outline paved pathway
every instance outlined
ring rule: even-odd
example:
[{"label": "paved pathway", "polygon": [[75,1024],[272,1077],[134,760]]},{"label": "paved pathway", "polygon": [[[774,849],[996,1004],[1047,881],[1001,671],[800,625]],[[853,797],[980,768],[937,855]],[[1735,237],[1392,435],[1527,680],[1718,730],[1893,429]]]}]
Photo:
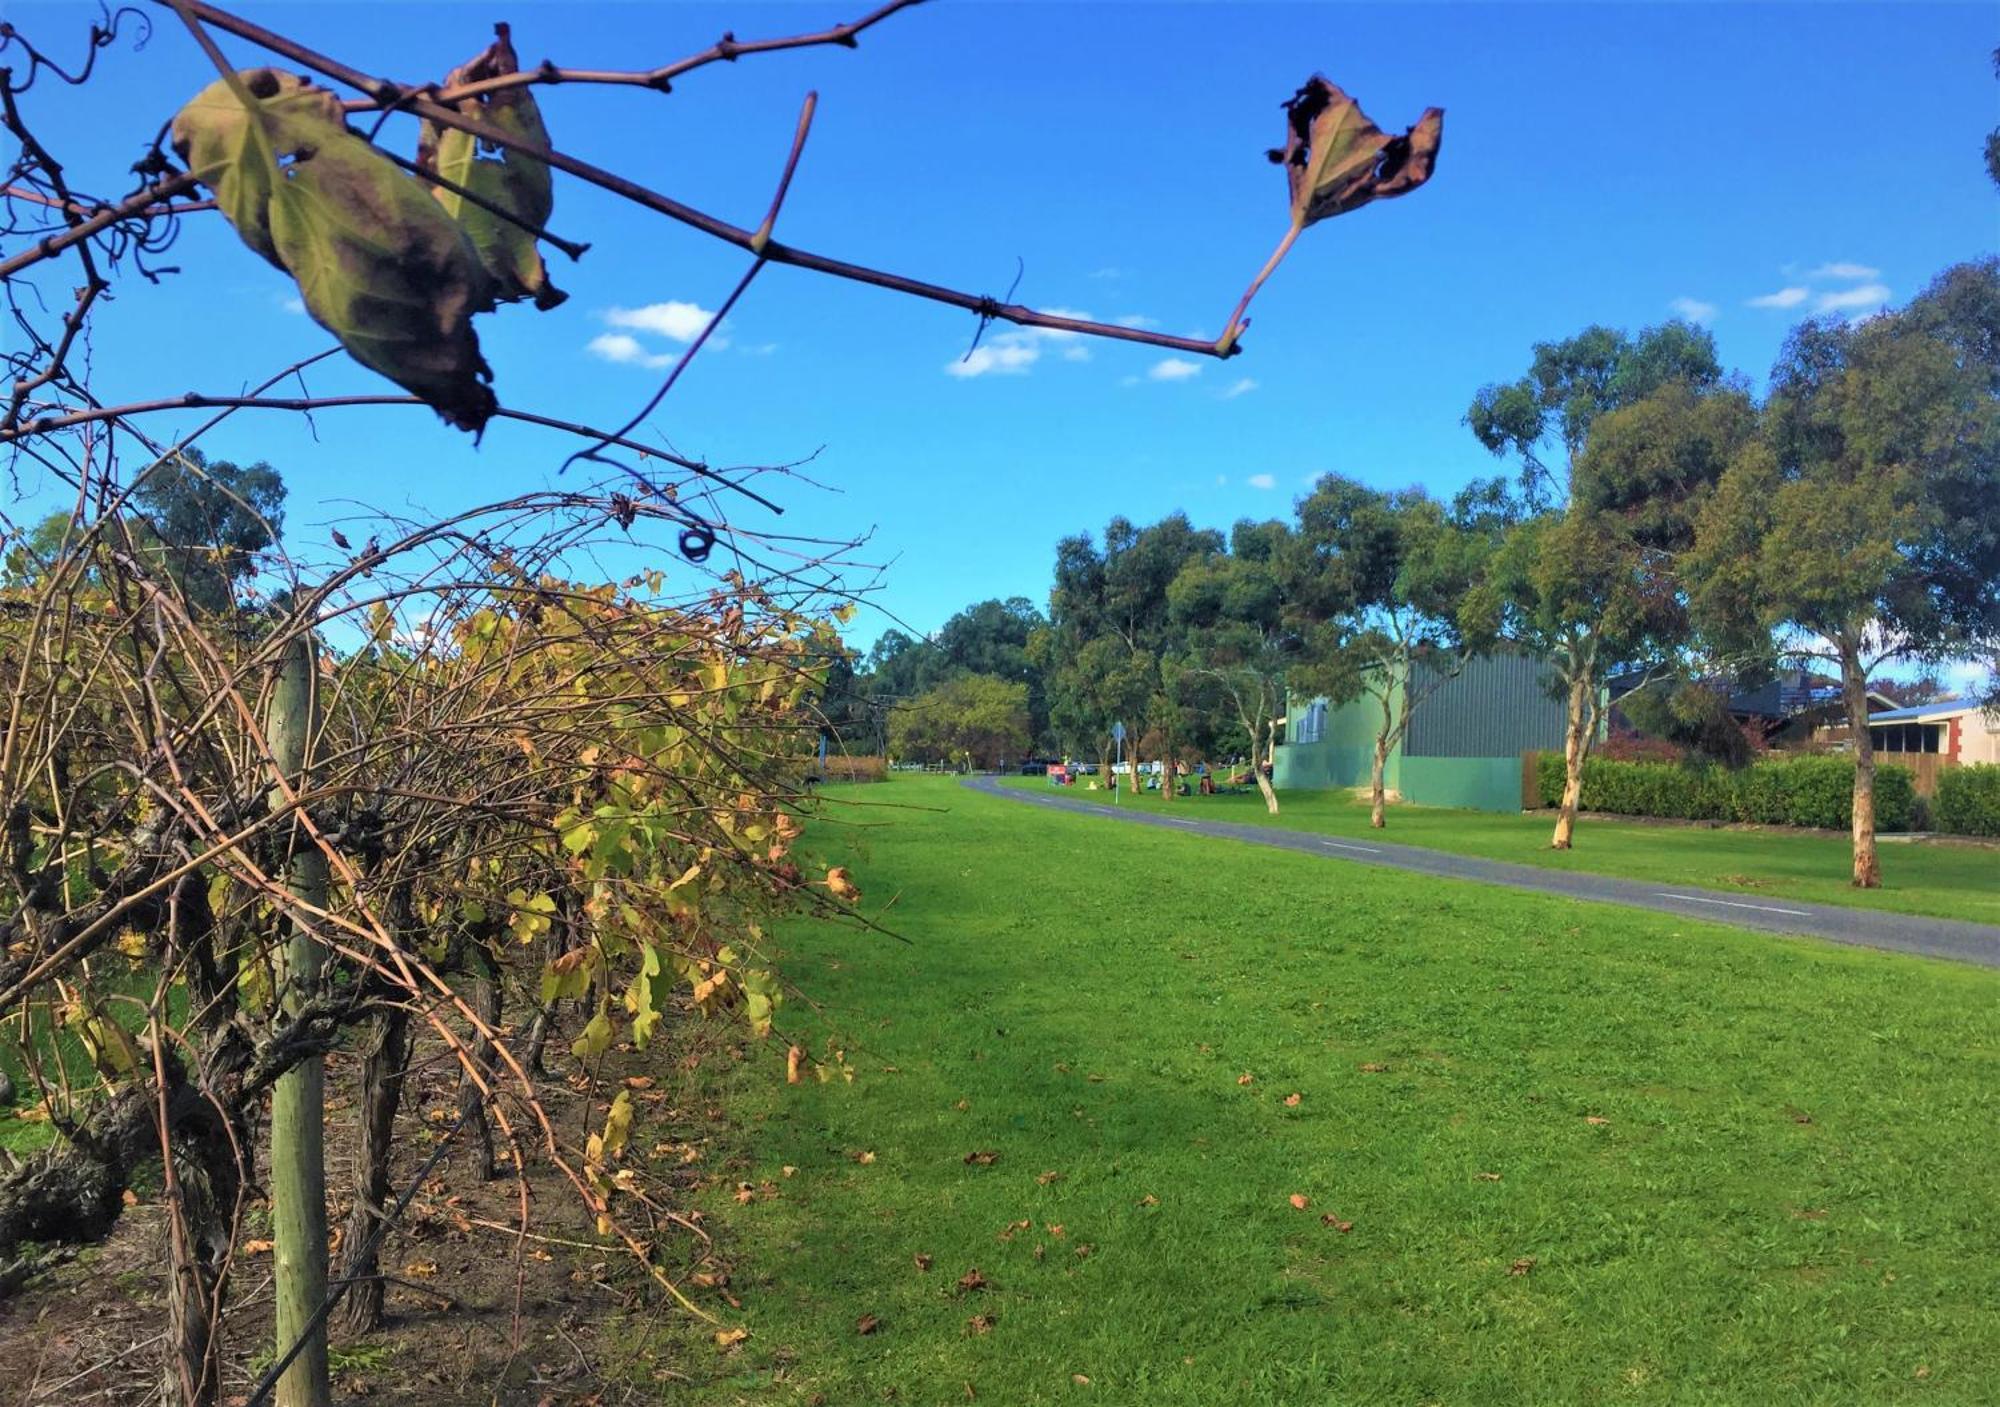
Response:
[{"label": "paved pathway", "polygon": [[965,783],[977,790],[1031,805],[1081,812],[1134,824],[1158,826],[1344,860],[1579,899],[1613,903],[1769,931],[2000,967],[2000,926],[1790,900],[1768,903],[1748,895],[1494,861],[1370,838],[1364,841],[1276,827],[1193,819],[1005,785],[994,777],[973,777]]}]

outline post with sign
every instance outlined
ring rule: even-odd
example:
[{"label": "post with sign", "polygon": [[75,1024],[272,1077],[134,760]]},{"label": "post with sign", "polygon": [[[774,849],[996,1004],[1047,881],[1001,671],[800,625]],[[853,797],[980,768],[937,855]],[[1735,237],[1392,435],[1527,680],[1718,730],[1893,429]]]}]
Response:
[{"label": "post with sign", "polygon": [[1112,735],[1116,749],[1116,759],[1111,777],[1108,779],[1114,804],[1118,803],[1120,789],[1118,783],[1119,768],[1122,767],[1122,744],[1126,735],[1126,728],[1121,720],[1113,723]]}]

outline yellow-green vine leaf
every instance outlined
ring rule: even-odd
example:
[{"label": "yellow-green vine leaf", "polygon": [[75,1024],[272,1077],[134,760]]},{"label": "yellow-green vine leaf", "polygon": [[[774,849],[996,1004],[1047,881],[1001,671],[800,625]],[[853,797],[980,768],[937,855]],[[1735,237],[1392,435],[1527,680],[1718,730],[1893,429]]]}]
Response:
[{"label": "yellow-green vine leaf", "polygon": [[417,182],[347,129],[336,98],[301,77],[261,67],[213,83],[178,113],[172,127],[174,147],[248,246],[295,278],[308,314],[337,337],[352,357],[412,392],[457,428],[479,431],[497,407],[471,323],[472,312],[492,304],[490,280],[465,232]]}]

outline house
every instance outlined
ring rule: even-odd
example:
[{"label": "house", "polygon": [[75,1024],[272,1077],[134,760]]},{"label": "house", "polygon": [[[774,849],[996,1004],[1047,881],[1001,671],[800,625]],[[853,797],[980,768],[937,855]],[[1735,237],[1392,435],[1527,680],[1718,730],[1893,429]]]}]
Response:
[{"label": "house", "polygon": [[[1840,680],[1799,667],[1780,672],[1752,685],[1740,677],[1722,676],[1705,682],[1718,691],[1726,691],[1725,709],[1731,718],[1748,732],[1753,732],[1765,748],[1789,748],[1844,739],[1845,702]],[[1621,698],[1645,685],[1654,677],[1645,671],[1628,671],[1612,676],[1607,685],[1612,710],[1608,732],[1614,736],[1629,734],[1645,737],[1618,708]],[[1870,710],[1895,708],[1897,700],[1871,687],[1868,693]]]},{"label": "house", "polygon": [[[1390,753],[1385,766],[1385,787],[1408,801],[1428,805],[1511,812],[1523,809],[1523,753],[1563,748],[1566,720],[1564,703],[1555,695],[1548,666],[1527,653],[1505,651],[1471,660],[1459,675],[1437,686],[1415,711],[1406,737]],[[1371,775],[1375,738],[1382,722],[1380,704],[1373,696],[1334,706],[1323,699],[1289,701],[1285,740],[1274,749],[1273,776],[1278,789],[1324,789],[1366,786]]]},{"label": "house", "polygon": [[1950,700],[1870,712],[1869,730],[1875,751],[1884,761],[1903,761],[1914,755],[1936,756],[1944,766],[2000,762],[2000,719],[1984,711],[1976,700]]}]

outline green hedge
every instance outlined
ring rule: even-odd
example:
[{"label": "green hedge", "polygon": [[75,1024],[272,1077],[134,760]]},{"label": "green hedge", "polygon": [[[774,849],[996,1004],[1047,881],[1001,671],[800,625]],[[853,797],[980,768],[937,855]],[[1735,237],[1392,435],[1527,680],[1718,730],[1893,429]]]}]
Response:
[{"label": "green hedge", "polygon": [[[1583,810],[1638,816],[1844,829],[1850,825],[1854,767],[1850,758],[1817,755],[1760,761],[1744,768],[1660,762],[1625,762],[1594,758],[1585,763],[1582,802]],[[1915,809],[1914,776],[1908,768],[1877,763],[1875,786],[1876,824],[1880,831],[1909,830]],[[1564,779],[1564,760],[1560,754],[1542,754],[1537,773],[1542,805],[1559,805]],[[2000,798],[2000,788],[1984,795]]]},{"label": "green hedge", "polygon": [[2000,765],[1974,764],[1941,769],[1932,806],[1933,821],[1937,829],[1954,834],[2000,837]]}]

